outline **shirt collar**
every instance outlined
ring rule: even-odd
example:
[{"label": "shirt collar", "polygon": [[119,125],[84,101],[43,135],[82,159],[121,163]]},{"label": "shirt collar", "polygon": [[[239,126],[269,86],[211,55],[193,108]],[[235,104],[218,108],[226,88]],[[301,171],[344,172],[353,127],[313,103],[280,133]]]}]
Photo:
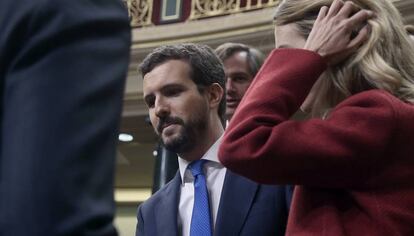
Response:
[{"label": "shirt collar", "polygon": [[[218,152],[219,146],[221,142],[223,135],[218,139],[216,141],[207,151],[200,159],[203,159],[220,164],[221,165],[220,161],[218,159]],[[180,157],[178,157],[178,161],[180,174],[182,182],[183,183],[184,183],[184,179],[185,173],[190,162]]]}]

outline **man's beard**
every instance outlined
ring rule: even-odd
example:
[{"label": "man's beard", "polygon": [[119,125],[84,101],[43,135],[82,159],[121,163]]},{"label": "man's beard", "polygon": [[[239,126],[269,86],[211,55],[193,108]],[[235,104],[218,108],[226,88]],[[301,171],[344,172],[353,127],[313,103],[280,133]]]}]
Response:
[{"label": "man's beard", "polygon": [[[203,133],[205,133],[207,121],[206,114],[205,116],[198,114],[186,123],[179,117],[168,117],[164,119],[160,120],[160,122],[157,128],[161,138],[161,140],[166,149],[173,152],[178,153],[178,154],[187,152],[194,148],[195,148],[197,142],[197,138],[202,138],[204,137]],[[178,134],[174,134],[174,137],[169,138],[164,141],[161,128],[165,123],[170,124],[175,124],[181,126]]]}]

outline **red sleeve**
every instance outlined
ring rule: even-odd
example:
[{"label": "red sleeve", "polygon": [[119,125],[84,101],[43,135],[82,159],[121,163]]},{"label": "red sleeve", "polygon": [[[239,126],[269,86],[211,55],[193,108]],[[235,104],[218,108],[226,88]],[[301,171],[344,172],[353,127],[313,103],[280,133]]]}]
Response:
[{"label": "red sleeve", "polygon": [[226,131],[219,152],[219,159],[226,167],[235,172],[262,183],[273,184],[292,184],[325,187],[356,187],[368,182],[375,174],[384,162],[383,158],[386,147],[391,138],[395,117],[389,94],[378,90],[369,91],[350,97],[335,108],[327,119],[312,119],[305,121],[293,121],[289,119],[298,109],[314,83],[326,67],[320,56],[309,51],[294,49],[280,49],[272,52],[247,92]]}]

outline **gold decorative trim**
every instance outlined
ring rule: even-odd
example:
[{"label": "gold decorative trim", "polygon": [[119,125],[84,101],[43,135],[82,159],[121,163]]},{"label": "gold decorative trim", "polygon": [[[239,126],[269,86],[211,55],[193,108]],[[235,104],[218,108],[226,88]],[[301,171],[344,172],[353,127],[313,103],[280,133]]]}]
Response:
[{"label": "gold decorative trim", "polygon": [[124,4],[127,6],[129,18],[130,18],[130,23],[132,27],[145,26],[153,25],[152,24],[152,23],[153,1],[154,0],[123,0]]},{"label": "gold decorative trim", "polygon": [[251,0],[246,0],[245,5],[246,6],[242,6],[241,0],[192,0],[191,9],[189,20],[194,20],[208,17],[217,16],[228,14],[231,14],[258,9],[277,6],[280,0],[268,0],[265,2],[262,0],[258,0],[253,5]]}]

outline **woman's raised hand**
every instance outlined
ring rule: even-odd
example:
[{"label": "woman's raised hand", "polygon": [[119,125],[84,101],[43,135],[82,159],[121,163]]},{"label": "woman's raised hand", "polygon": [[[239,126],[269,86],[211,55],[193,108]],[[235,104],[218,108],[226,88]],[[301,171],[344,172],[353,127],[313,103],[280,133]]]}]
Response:
[{"label": "woman's raised hand", "polygon": [[330,7],[325,6],[320,9],[319,14],[315,22],[311,32],[303,49],[311,50],[321,55],[329,65],[334,65],[348,57],[353,52],[368,38],[369,27],[366,21],[375,15],[372,11],[359,9],[355,4],[350,1],[335,0]]}]

